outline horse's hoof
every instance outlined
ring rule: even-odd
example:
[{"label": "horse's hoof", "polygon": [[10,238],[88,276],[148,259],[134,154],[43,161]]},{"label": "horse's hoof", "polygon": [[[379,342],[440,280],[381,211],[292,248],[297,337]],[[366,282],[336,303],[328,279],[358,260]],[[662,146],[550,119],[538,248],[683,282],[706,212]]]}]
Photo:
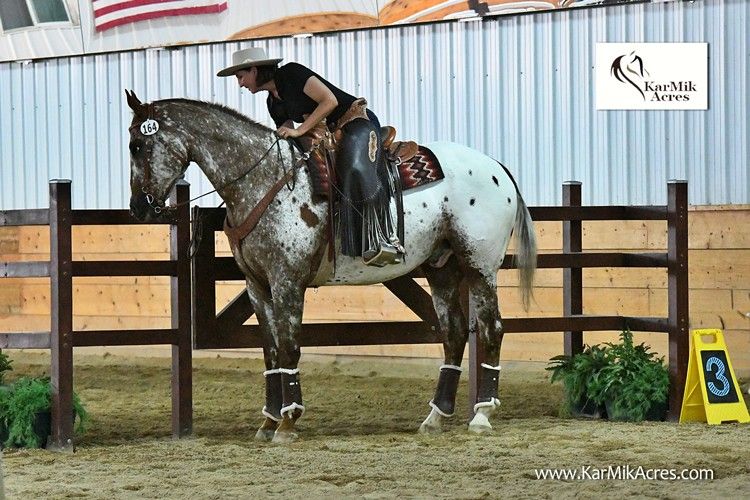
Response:
[{"label": "horse's hoof", "polygon": [[289,431],[280,432],[276,431],[273,436],[272,443],[277,444],[287,444],[295,442],[298,438],[298,433]]},{"label": "horse's hoof", "polygon": [[275,430],[261,428],[257,431],[254,439],[259,442],[269,442],[273,440],[275,434]]},{"label": "horse's hoof", "polygon": [[440,426],[432,425],[426,423],[422,423],[419,429],[419,433],[424,434],[429,434],[433,435],[442,433],[442,429]]},{"label": "horse's hoof", "polygon": [[493,428],[489,425],[470,424],[468,427],[468,431],[478,434],[484,434],[491,433],[493,432]]},{"label": "horse's hoof", "polygon": [[492,432],[492,427],[489,421],[488,414],[490,410],[487,408],[480,408],[475,414],[468,427],[469,431],[479,434],[483,434]]}]

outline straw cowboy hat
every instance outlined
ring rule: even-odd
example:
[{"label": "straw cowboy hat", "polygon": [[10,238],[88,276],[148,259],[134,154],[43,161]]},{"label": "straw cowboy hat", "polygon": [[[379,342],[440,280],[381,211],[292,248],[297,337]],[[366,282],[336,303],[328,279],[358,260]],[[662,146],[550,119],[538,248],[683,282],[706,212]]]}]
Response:
[{"label": "straw cowboy hat", "polygon": [[232,59],[232,65],[218,72],[216,76],[225,77],[234,75],[237,71],[255,66],[276,64],[282,60],[282,58],[269,58],[264,48],[260,47],[250,47],[250,48],[234,51]]}]

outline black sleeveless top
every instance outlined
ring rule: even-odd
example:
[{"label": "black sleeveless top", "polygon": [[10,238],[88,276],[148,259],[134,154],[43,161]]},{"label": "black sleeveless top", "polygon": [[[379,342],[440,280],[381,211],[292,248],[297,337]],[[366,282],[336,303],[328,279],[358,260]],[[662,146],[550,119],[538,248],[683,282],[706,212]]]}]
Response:
[{"label": "black sleeveless top", "polygon": [[277,127],[290,120],[301,124],[304,120],[303,115],[312,113],[317,106],[317,102],[305,94],[303,90],[306,83],[310,77],[315,76],[327,87],[331,90],[338,102],[337,107],[325,118],[329,129],[333,129],[337,121],[349,108],[356,98],[335,86],[310,69],[298,63],[289,63],[278,68],[274,78],[277,91],[281,99],[276,99],[270,92],[267,101],[267,105],[269,112]]}]

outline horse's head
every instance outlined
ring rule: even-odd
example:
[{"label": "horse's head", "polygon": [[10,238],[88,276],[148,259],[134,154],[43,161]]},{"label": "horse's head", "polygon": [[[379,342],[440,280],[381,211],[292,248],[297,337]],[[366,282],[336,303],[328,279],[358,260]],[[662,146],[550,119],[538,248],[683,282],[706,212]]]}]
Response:
[{"label": "horse's head", "polygon": [[161,210],[175,182],[182,177],[190,162],[188,150],[184,136],[179,129],[179,124],[167,115],[167,110],[152,103],[142,103],[132,91],[126,91],[127,103],[135,113],[129,129],[130,137],[129,147],[130,153],[130,185],[131,189],[130,214],[140,220],[152,220]]}]

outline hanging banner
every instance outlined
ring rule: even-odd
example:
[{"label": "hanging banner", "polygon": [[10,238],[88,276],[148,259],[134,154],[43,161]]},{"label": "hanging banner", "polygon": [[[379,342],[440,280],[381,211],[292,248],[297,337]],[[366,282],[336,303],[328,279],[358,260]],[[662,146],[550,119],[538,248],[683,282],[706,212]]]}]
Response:
[{"label": "hanging banner", "polygon": [[557,9],[628,3],[642,3],[642,0],[342,0],[277,0],[271,3],[266,0],[0,0],[0,61],[13,61],[169,46],[313,33],[318,33],[383,26],[441,21],[475,21],[490,16]]}]

